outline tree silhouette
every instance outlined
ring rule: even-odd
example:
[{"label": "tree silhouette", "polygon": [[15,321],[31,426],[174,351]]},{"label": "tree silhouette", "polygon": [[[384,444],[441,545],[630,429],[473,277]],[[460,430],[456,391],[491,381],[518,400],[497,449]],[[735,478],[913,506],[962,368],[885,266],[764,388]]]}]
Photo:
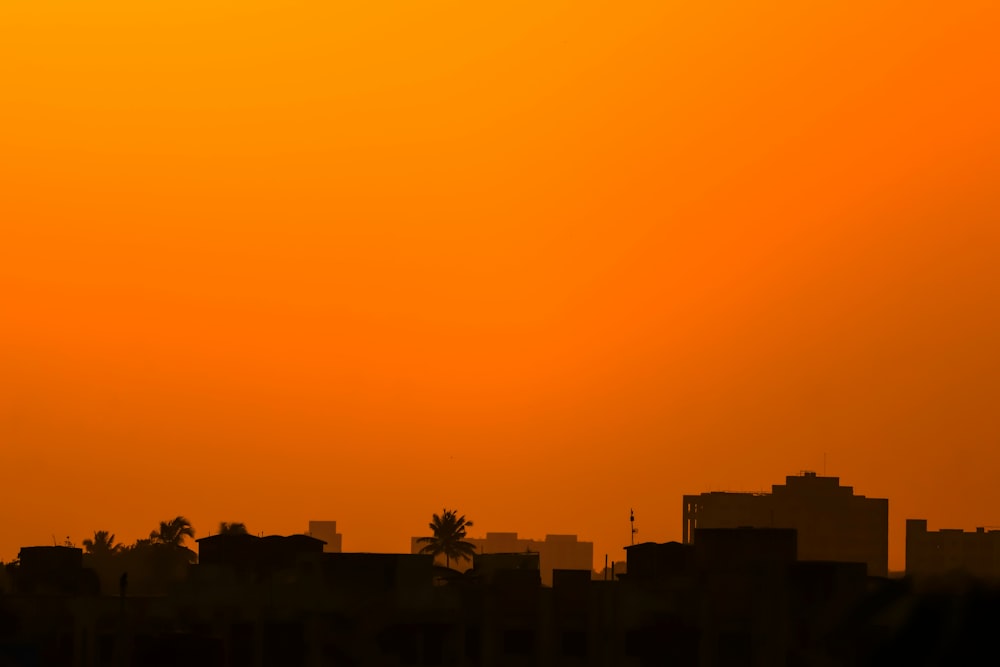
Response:
[{"label": "tree silhouette", "polygon": [[121,544],[115,542],[115,535],[103,530],[95,531],[93,539],[87,539],[83,540],[83,545],[87,553],[99,557],[107,557],[118,553],[122,548]]},{"label": "tree silhouette", "polygon": [[426,544],[420,549],[420,553],[430,554],[436,558],[439,554],[444,554],[446,558],[446,566],[450,568],[450,562],[452,558],[459,560],[471,558],[475,553],[475,546],[463,540],[466,536],[466,529],[473,526],[473,521],[466,521],[465,516],[458,516],[455,510],[444,509],[441,515],[434,514],[429,525],[434,536],[418,538],[418,542]]},{"label": "tree silhouette", "polygon": [[183,516],[178,516],[169,521],[161,521],[159,530],[155,530],[150,533],[150,542],[154,544],[167,544],[173,546],[182,547],[185,536],[194,538],[195,533],[193,528],[189,521]]},{"label": "tree silhouette", "polygon": [[184,569],[180,564],[193,563],[198,559],[196,553],[183,545],[185,537],[194,538],[195,532],[190,522],[184,516],[178,516],[169,521],[161,521],[159,530],[155,530],[150,533],[148,548],[141,541],[137,541],[136,546],[139,551],[146,551],[150,548],[152,557],[157,563],[156,568],[160,571],[170,570],[179,571]]},{"label": "tree silhouette", "polygon": [[245,524],[241,522],[221,522],[219,528],[219,535],[244,535],[248,534]]}]

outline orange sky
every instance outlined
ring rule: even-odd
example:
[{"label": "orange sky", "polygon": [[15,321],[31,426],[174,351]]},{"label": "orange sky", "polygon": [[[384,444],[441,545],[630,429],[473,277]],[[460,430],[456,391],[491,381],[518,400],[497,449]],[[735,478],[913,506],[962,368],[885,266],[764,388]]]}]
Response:
[{"label": "orange sky", "polygon": [[221,520],[245,521],[256,532],[304,531],[309,519],[337,519],[348,550],[400,551],[442,506],[458,507],[484,531],[575,532],[596,542],[597,560],[622,558],[631,506],[643,541],[680,539],[682,494],[714,489],[760,490],[801,469],[826,469],[863,494],[890,498],[892,568],[903,567],[903,519],[926,517],[934,528],[1000,524],[1000,347],[1000,52],[995,45],[1000,9],[996,2],[545,2],[199,1],[58,3],[41,0],[0,5],[0,559],[15,557],[17,548],[107,528],[128,542],[180,512],[204,535]]}]

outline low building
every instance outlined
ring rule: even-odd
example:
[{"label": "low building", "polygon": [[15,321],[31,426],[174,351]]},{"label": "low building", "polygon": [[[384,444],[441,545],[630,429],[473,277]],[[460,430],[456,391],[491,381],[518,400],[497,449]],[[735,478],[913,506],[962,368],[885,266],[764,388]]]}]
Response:
[{"label": "low building", "polygon": [[973,531],[966,531],[959,529],[942,529],[929,532],[926,519],[907,519],[906,524],[906,573],[916,575],[943,574],[949,572],[960,571],[976,576],[990,578],[1000,578],[1000,530],[988,530],[982,526]]},{"label": "low building", "polygon": [[646,542],[625,547],[627,558],[626,563],[619,565],[619,571],[625,573],[624,578],[631,583],[646,583],[683,575],[691,569],[694,555],[692,546],[676,542],[660,543]]},{"label": "low building", "polygon": [[473,569],[468,573],[492,582],[520,582],[537,585],[541,584],[539,553],[516,552],[514,553],[498,553],[476,554],[473,558]]},{"label": "low building", "polygon": [[260,537],[248,534],[220,534],[197,539],[199,551],[199,568],[226,568],[234,571],[259,577],[267,576],[283,569],[293,567],[302,556],[323,553],[324,541],[305,535],[277,536]]},{"label": "low building", "polygon": [[635,622],[642,630],[636,640],[641,651],[658,664],[730,664],[753,665],[812,664],[817,640],[841,621],[866,594],[868,580],[865,563],[798,561],[797,531],[793,529],[765,528],[697,528],[691,544],[645,543],[626,547],[629,574],[621,578],[623,594],[633,597]]},{"label": "low building", "polygon": [[[541,582],[548,587],[552,585],[552,572],[557,569],[594,571],[594,547],[592,542],[580,541],[576,535],[556,534],[549,534],[542,540],[520,538],[516,532],[488,532],[484,538],[465,538],[475,546],[477,555],[494,554],[538,553]],[[451,561],[450,566],[461,571],[466,571],[472,567],[472,562],[468,560],[457,562]],[[414,537],[411,541],[411,553],[419,553],[424,544],[418,541],[422,538]],[[440,565],[445,563],[445,559],[442,555],[438,560]]]},{"label": "low building", "polygon": [[20,548],[17,567],[12,569],[13,591],[23,594],[79,595],[84,594],[97,595],[100,590],[100,579],[94,571],[83,566],[83,552],[80,548],[61,546],[36,546]]}]

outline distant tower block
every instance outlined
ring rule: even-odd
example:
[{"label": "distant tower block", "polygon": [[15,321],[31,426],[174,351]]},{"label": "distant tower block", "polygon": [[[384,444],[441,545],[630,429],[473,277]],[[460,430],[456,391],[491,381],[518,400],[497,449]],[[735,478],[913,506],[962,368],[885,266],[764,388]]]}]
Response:
[{"label": "distant tower block", "polygon": [[342,553],[342,535],[337,532],[337,525],[336,521],[309,521],[309,527],[308,534],[313,537],[322,540],[326,543],[323,549],[325,553]]},{"label": "distant tower block", "polygon": [[888,500],[855,494],[852,486],[840,486],[839,478],[820,476],[810,471],[803,471],[802,475],[788,476],[784,485],[772,485],[772,493],[747,493],[713,492],[683,496],[683,543],[694,543],[697,528],[736,528],[743,527],[796,529],[798,533],[798,560],[850,562],[862,562],[867,564],[869,575],[884,577],[888,575]]}]

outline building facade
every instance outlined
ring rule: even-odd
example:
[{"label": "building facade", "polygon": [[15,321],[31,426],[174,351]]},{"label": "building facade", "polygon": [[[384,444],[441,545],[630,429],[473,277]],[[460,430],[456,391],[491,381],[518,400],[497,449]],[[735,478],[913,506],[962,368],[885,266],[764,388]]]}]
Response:
[{"label": "building facade", "polygon": [[926,519],[907,519],[906,524],[906,573],[917,575],[940,574],[955,571],[961,571],[977,576],[991,578],[1000,578],[1000,530],[988,530],[980,526],[974,532],[957,529],[944,529],[928,532]]},{"label": "building facade", "polygon": [[693,543],[696,529],[752,527],[761,528],[795,528],[798,532],[798,560],[810,561],[862,562],[866,564],[870,575],[888,577],[888,499],[858,496],[850,486],[841,486],[837,477],[818,476],[815,472],[805,472],[801,475],[787,477],[785,484],[773,485],[771,493],[747,493],[713,492],[683,496],[683,543]]}]

